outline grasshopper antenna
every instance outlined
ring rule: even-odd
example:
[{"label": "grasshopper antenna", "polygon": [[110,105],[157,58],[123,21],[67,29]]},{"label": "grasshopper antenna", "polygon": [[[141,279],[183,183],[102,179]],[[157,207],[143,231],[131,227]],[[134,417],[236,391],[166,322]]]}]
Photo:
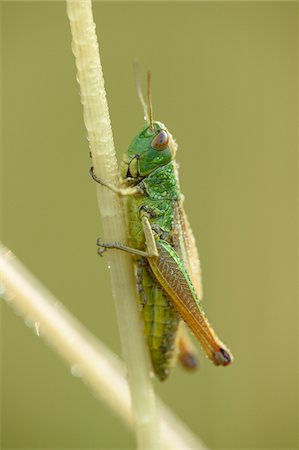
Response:
[{"label": "grasshopper antenna", "polygon": [[153,112],[151,98],[151,73],[152,72],[148,71],[147,78],[147,92],[148,102],[149,118],[150,128],[153,132]]},{"label": "grasshopper antenna", "polygon": [[143,110],[144,116],[144,120],[149,121],[148,113],[147,109],[147,105],[144,99],[141,87],[140,76],[140,68],[139,64],[137,60],[134,60],[134,66],[135,82],[137,94],[141,104]]}]

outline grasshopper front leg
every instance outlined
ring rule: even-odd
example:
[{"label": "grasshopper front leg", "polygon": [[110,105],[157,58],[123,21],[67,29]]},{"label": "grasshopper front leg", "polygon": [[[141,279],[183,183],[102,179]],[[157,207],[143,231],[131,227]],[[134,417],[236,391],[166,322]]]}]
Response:
[{"label": "grasshopper front leg", "polygon": [[102,180],[95,175],[93,166],[92,168],[91,166],[90,173],[91,177],[99,184],[106,187],[107,188],[118,195],[123,196],[132,196],[136,195],[141,194],[143,193],[143,189],[138,185],[138,186],[122,188],[117,187],[113,185]]}]

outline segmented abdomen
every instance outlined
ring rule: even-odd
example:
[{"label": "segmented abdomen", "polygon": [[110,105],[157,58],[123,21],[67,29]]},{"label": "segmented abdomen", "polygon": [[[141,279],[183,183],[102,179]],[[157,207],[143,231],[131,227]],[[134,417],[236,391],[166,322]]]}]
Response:
[{"label": "segmented abdomen", "polygon": [[144,322],[144,332],[150,352],[153,368],[158,377],[162,381],[168,377],[170,370],[174,364],[176,359],[176,340],[177,330],[180,319],[178,314],[157,282],[149,272],[145,260],[142,267],[140,300],[143,305],[142,310],[142,314]]}]

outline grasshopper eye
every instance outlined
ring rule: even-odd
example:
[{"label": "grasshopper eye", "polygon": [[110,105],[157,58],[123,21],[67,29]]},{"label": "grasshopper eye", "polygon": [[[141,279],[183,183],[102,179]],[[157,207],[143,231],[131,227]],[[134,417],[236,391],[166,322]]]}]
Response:
[{"label": "grasshopper eye", "polygon": [[168,146],[169,141],[169,137],[168,133],[164,130],[161,130],[155,137],[152,141],[151,143],[151,147],[156,150],[165,150]]}]

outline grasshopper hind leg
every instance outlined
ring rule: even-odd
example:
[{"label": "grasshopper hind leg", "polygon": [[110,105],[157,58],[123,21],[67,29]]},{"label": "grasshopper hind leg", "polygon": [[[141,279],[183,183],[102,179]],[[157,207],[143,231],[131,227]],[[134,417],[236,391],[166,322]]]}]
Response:
[{"label": "grasshopper hind leg", "polygon": [[192,342],[189,334],[185,324],[182,320],[180,323],[177,340],[178,355],[178,359],[180,363],[183,368],[189,371],[194,371],[199,368],[199,362],[198,353],[195,347]]}]

